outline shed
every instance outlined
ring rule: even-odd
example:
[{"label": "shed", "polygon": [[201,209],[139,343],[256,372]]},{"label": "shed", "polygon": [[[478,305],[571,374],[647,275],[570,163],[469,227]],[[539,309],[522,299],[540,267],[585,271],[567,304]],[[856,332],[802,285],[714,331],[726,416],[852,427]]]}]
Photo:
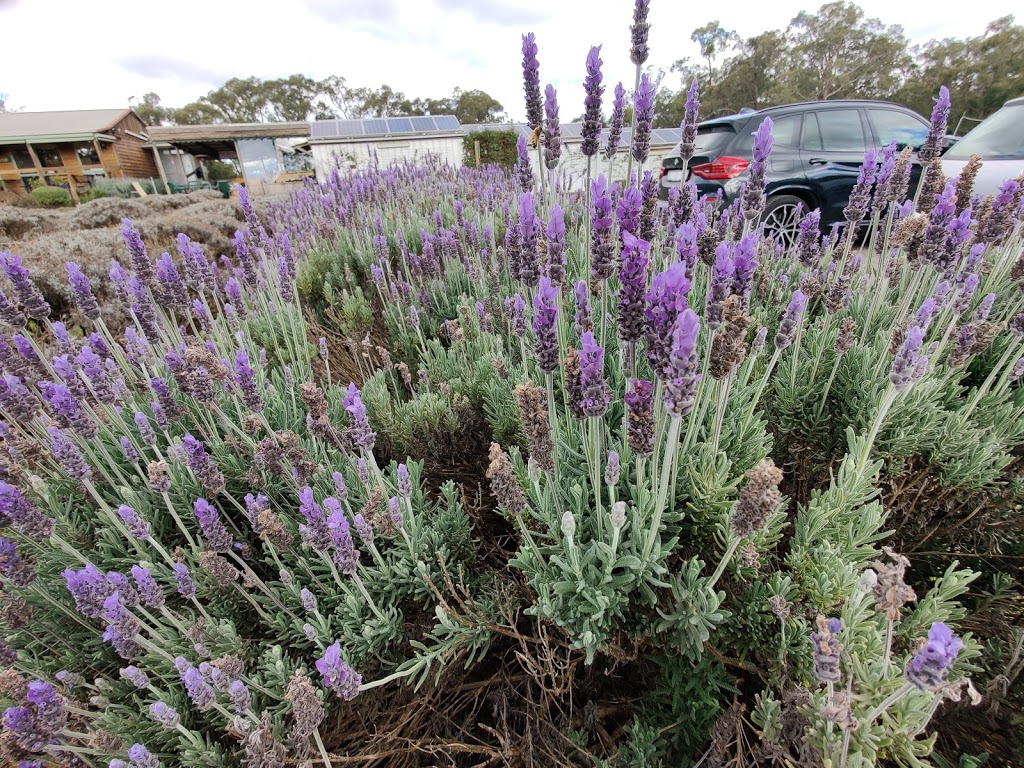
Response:
[{"label": "shed", "polygon": [[172,184],[184,187],[197,180],[197,172],[202,160],[235,160],[240,167],[242,178],[251,191],[260,194],[272,192],[280,185],[301,179],[312,172],[308,143],[310,122],[270,122],[266,123],[235,123],[150,127],[150,146],[157,155],[161,176]]},{"label": "shed", "polygon": [[[560,125],[562,152],[556,172],[568,176],[571,183],[579,184],[586,174],[587,159],[580,151],[582,140],[582,123],[565,123]],[[616,153],[611,160],[605,158],[607,129],[602,129],[599,150],[592,163],[592,174],[596,176],[602,174],[614,180],[624,180],[628,163],[632,134],[630,127],[625,127]],[[657,169],[663,156],[680,141],[681,128],[653,128],[649,156],[645,164],[646,170]],[[463,126],[468,135],[480,131],[512,131],[530,140],[533,132],[526,123],[488,123]],[[534,173],[538,173],[539,163],[536,150],[530,151]]]},{"label": "shed", "polygon": [[68,187],[73,197],[97,178],[155,178],[158,172],[154,157],[145,147],[149,139],[147,126],[132,109],[121,109],[0,113],[0,186],[20,194],[27,194],[35,182]]},{"label": "shed", "polygon": [[364,170],[375,161],[383,167],[398,161],[420,162],[430,156],[452,165],[461,166],[463,159],[463,139],[465,132],[455,115],[438,115],[349,120],[323,120],[313,122],[310,142],[318,178],[326,179],[337,164],[344,168]]}]

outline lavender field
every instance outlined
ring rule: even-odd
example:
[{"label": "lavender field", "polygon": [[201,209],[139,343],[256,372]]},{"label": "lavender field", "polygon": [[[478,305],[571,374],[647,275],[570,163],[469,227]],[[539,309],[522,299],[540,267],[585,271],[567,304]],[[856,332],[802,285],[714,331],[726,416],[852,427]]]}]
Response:
[{"label": "lavender field", "polygon": [[[1020,764],[1021,589],[1024,414],[1024,186],[1009,179],[995,198],[973,196],[971,172],[946,179],[939,156],[950,108],[946,90],[936,96],[920,188],[910,189],[910,151],[868,151],[842,226],[822,237],[818,211],[808,211],[791,248],[764,235],[759,225],[773,140],[770,119],[758,128],[749,177],[736,203],[722,212],[685,182],[658,207],[658,158],[648,157],[654,87],[647,75],[647,2],[639,1],[628,44],[593,49],[586,61],[584,143],[590,174],[581,186],[559,175],[558,94],[541,88],[538,41],[523,37],[524,94],[536,145],[521,139],[515,167],[455,168],[431,162],[335,173],[257,211],[241,189],[242,228],[220,260],[183,233],[171,253],[150,254],[131,219],[122,221],[123,251],[104,276],[66,263],[68,310],[57,317],[18,253],[1,253],[0,450],[0,689],[4,702],[0,763],[20,766],[215,767],[351,766],[963,766]],[[628,51],[637,70],[628,183],[603,176],[627,118],[627,100],[602,81],[602,58]],[[700,95],[694,81],[683,127],[683,160],[692,157]],[[603,107],[613,115],[601,141]]]}]

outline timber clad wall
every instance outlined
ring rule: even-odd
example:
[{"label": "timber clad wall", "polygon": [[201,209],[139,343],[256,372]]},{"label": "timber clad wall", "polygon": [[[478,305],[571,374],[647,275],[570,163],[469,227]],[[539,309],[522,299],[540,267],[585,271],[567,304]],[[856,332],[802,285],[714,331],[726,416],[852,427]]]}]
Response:
[{"label": "timber clad wall", "polygon": [[147,135],[147,126],[133,113],[129,113],[112,131],[118,140],[112,145],[122,172],[121,176],[137,178],[153,178],[159,176],[152,150],[144,148],[147,139],[137,137]]}]

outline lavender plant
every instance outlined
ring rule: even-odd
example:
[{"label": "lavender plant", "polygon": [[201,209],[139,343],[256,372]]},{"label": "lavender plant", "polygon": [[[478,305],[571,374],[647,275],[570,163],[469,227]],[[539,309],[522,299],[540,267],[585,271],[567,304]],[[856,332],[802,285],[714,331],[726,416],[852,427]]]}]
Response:
[{"label": "lavender plant", "polygon": [[[245,194],[233,258],[211,263],[189,239],[154,263],[130,221],[123,226],[128,257],[110,271],[132,325],[116,336],[96,311],[89,280],[69,263],[70,286],[89,325],[80,337],[54,322],[18,258],[4,253],[0,351],[0,556],[5,758],[91,765],[340,765],[387,736],[351,732],[394,690],[446,691],[460,670],[492,670],[537,694],[553,723],[550,749],[575,756],[681,762],[733,744],[764,764],[867,766],[883,758],[919,765],[935,744],[926,731],[971,685],[984,663],[965,600],[977,573],[952,562],[938,568],[921,547],[952,524],[914,499],[990,501],[1008,484],[1024,434],[1021,189],[1010,184],[987,207],[958,182],[940,184],[924,207],[908,201],[896,150],[866,157],[843,237],[822,239],[812,211],[792,247],[768,242],[759,229],[772,125],[759,129],[755,167],[735,211],[720,211],[684,186],[660,216],[643,174],[625,187],[598,174],[577,193],[559,172],[555,91],[542,101],[535,39],[528,35],[522,48],[527,111],[549,161],[536,195],[524,169],[454,169],[432,160],[331,176],[302,186],[260,218]],[[573,703],[626,684],[661,707],[630,706],[631,725],[617,745],[573,730]],[[647,3],[636,3],[631,55],[638,68],[633,156],[642,171],[650,83],[638,70],[647,57]],[[588,121],[599,119],[601,59],[588,56]],[[463,753],[487,751],[511,721],[497,716]],[[697,123],[697,87],[687,100],[687,126]]]}]

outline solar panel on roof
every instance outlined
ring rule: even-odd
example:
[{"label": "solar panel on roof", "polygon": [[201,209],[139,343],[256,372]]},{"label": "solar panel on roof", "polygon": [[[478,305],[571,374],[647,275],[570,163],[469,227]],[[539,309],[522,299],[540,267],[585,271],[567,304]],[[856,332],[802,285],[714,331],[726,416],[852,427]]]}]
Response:
[{"label": "solar panel on roof", "polygon": [[561,130],[563,137],[570,138],[580,138],[582,134],[581,131],[581,125],[576,123],[571,123],[561,125]]},{"label": "solar panel on roof", "polygon": [[436,130],[433,117],[414,117],[410,118],[413,130],[418,132],[423,131],[432,131]]},{"label": "solar panel on roof", "polygon": [[337,127],[337,136],[359,136],[364,134],[361,120],[340,120],[336,121]]},{"label": "solar panel on roof", "polygon": [[452,115],[435,116],[435,122],[439,130],[451,130],[458,129],[460,126],[458,119]]},{"label": "solar panel on roof", "polygon": [[323,121],[314,121],[311,125],[311,137],[328,137],[337,135],[337,121],[333,120],[325,120]]},{"label": "solar panel on roof", "polygon": [[405,133],[412,132],[412,126],[411,121],[407,118],[391,118],[387,120],[388,132],[391,133]]},{"label": "solar panel on roof", "polygon": [[364,132],[369,135],[380,134],[384,134],[388,133],[388,125],[387,120],[381,119],[368,119],[363,121]]}]

